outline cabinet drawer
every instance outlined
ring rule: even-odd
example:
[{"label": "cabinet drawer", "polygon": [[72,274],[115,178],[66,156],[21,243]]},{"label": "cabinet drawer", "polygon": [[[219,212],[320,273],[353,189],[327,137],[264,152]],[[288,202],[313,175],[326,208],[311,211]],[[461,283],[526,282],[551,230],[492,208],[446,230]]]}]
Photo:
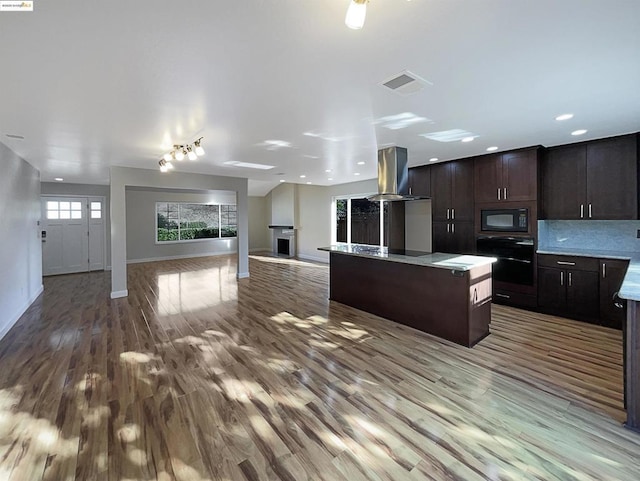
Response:
[{"label": "cabinet drawer", "polygon": [[537,306],[537,297],[534,295],[530,295],[522,293],[503,290],[501,289],[495,289],[492,298],[492,302],[516,307],[529,308],[535,309]]},{"label": "cabinet drawer", "polygon": [[551,267],[561,269],[592,271],[598,272],[599,268],[599,260],[596,258],[576,256],[553,255],[539,254],[537,258],[538,262],[538,266],[545,267]]}]

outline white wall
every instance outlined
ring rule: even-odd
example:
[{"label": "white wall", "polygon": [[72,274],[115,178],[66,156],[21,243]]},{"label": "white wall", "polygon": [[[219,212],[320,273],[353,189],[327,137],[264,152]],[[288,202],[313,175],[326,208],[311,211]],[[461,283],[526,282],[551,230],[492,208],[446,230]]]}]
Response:
[{"label": "white wall", "polygon": [[0,337],[1,339],[42,291],[42,253],[38,222],[40,218],[40,175],[38,171],[0,142],[0,219]]},{"label": "white wall", "polygon": [[237,252],[237,244],[236,239],[223,239],[201,240],[182,243],[168,243],[156,244],[155,240],[156,230],[156,202],[174,202],[236,204],[236,198],[235,193],[223,192],[213,192],[191,193],[157,189],[137,189],[133,187],[126,189],[126,220],[127,236],[126,240],[127,254],[127,262],[137,262],[233,253]]},{"label": "white wall", "polygon": [[249,197],[248,202],[249,230],[249,251],[271,250],[271,233],[268,228],[271,218],[271,205],[266,196],[264,197]]},{"label": "white wall", "polygon": [[299,185],[285,183],[277,186],[271,191],[271,224],[276,225],[296,225],[297,215],[297,196]]},{"label": "white wall", "polygon": [[111,240],[110,231],[111,227],[110,218],[110,190],[108,185],[80,184],[53,182],[41,182],[41,195],[56,195],[63,196],[67,195],[93,197],[105,197],[104,212],[105,213],[104,222],[106,233],[106,251],[105,266],[110,269],[111,263]]},{"label": "white wall", "polygon": [[408,250],[415,250],[428,252],[432,252],[432,221],[431,200],[418,200],[405,203],[405,248]]}]

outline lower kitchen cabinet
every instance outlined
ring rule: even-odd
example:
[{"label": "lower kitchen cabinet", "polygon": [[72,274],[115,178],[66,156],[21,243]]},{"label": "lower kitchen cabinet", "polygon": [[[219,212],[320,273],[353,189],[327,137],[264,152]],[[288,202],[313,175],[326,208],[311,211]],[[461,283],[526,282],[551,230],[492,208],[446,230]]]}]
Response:
[{"label": "lower kitchen cabinet", "polygon": [[466,254],[473,253],[475,249],[475,243],[474,226],[473,222],[433,222],[432,227],[432,252],[455,253]]},{"label": "lower kitchen cabinet", "polygon": [[600,267],[599,271],[600,279],[600,322],[605,326],[622,329],[622,323],[625,322],[625,311],[620,303],[621,301],[616,297],[625,275],[629,262],[623,260],[599,259]]},{"label": "lower kitchen cabinet", "polygon": [[599,261],[592,258],[544,255],[538,255],[538,307],[543,311],[558,315],[598,323],[600,316],[599,277],[598,273]]}]

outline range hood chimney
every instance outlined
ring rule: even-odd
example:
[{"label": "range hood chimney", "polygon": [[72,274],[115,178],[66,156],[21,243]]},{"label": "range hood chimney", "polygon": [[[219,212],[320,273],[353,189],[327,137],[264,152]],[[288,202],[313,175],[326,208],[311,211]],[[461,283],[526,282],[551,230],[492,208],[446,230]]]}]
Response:
[{"label": "range hood chimney", "polygon": [[378,194],[367,198],[371,201],[397,201],[418,199],[419,197],[409,195],[408,176],[408,157],[406,148],[398,147],[394,146],[378,150]]}]

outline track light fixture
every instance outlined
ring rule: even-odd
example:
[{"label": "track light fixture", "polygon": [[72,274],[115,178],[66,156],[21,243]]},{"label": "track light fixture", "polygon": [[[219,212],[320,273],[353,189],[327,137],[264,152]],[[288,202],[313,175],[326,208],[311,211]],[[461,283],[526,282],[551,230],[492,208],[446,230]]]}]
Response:
[{"label": "track light fixture", "polygon": [[179,162],[184,160],[187,156],[189,160],[194,161],[200,156],[204,155],[205,152],[201,144],[203,137],[200,137],[191,144],[177,144],[173,145],[173,150],[164,154],[160,163],[160,171],[165,172],[173,168],[173,166],[170,162],[174,160]]}]

